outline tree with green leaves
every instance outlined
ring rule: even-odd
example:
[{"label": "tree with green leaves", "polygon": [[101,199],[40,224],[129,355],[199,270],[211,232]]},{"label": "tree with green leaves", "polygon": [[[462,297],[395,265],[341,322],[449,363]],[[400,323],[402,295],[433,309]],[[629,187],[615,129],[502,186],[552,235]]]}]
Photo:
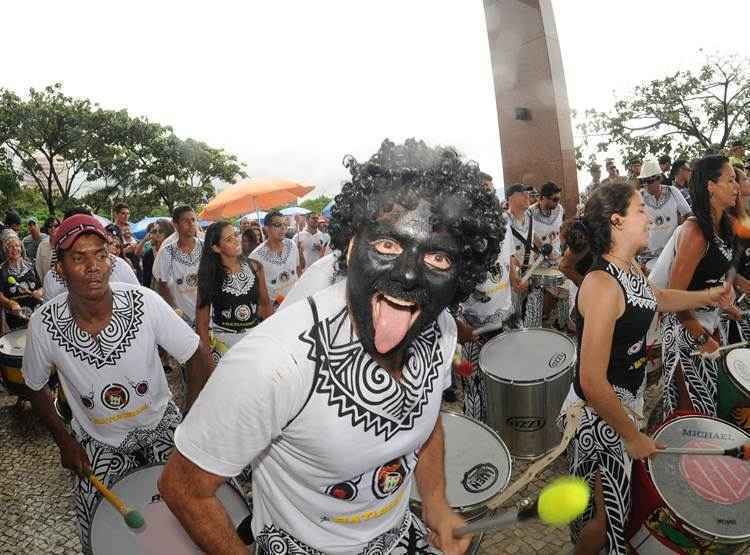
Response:
[{"label": "tree with green leaves", "polygon": [[712,150],[717,151],[728,147],[732,141],[747,137],[750,120],[750,77],[747,60],[734,57],[709,56],[698,71],[683,70],[636,86],[632,94],[616,99],[613,109],[606,112],[587,110],[581,115],[574,115],[579,142],[576,153],[580,169],[587,158],[590,163],[596,152],[604,152],[612,148],[622,151],[625,157],[670,154],[690,158]]},{"label": "tree with green leaves", "polygon": [[307,199],[299,203],[299,207],[305,208],[316,214],[320,214],[325,207],[331,202],[332,198],[325,195],[323,195],[313,198]]}]

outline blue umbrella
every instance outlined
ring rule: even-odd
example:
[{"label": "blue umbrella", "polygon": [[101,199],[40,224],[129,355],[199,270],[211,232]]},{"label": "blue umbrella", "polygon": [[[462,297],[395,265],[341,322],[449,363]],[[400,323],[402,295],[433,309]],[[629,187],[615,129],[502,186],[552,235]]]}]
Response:
[{"label": "blue umbrella", "polygon": [[166,217],[145,217],[136,223],[131,225],[131,230],[132,234],[136,239],[141,240],[146,234],[148,225],[160,219],[170,219]]},{"label": "blue umbrella", "polygon": [[205,229],[214,222],[213,221],[205,220],[199,220],[198,222],[201,229]]},{"label": "blue umbrella", "polygon": [[330,220],[332,216],[332,209],[334,205],[335,201],[332,200],[332,201],[327,204],[320,213],[327,219]]},{"label": "blue umbrella", "polygon": [[262,223],[263,220],[267,214],[267,212],[263,211],[259,211],[257,212],[252,212],[245,215],[240,219],[245,218],[246,218],[250,220],[256,220]]},{"label": "blue umbrella", "polygon": [[311,211],[307,209],[297,206],[293,206],[280,210],[280,213],[285,216],[307,215],[311,213]]}]

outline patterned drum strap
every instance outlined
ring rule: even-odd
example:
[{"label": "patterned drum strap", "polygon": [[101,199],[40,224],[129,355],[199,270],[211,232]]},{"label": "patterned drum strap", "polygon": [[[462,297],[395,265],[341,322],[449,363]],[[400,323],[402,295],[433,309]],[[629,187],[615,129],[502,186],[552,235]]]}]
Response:
[{"label": "patterned drum strap", "polygon": [[491,511],[496,509],[503,505],[514,495],[523,489],[557,458],[567,447],[577,430],[584,405],[584,401],[578,400],[568,406],[565,412],[565,426],[561,442],[551,451],[529,466],[525,472],[512,484],[506,489],[498,494],[487,503],[487,508]]}]

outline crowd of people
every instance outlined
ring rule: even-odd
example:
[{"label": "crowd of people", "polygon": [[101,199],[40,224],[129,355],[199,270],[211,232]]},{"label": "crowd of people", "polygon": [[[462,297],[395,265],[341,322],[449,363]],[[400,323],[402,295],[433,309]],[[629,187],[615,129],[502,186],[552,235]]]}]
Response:
[{"label": "crowd of people", "polygon": [[[749,337],[750,324],[735,305],[735,291],[750,292],[749,252],[736,234],[736,222],[744,221],[750,184],[736,156],[709,155],[696,160],[628,160],[628,177],[621,177],[612,159],[605,162],[609,176],[601,181],[596,164],[579,214],[565,220],[561,187],[551,181],[536,189],[521,183],[507,186],[501,201],[489,175],[448,148],[433,148],[413,139],[397,146],[386,139],[370,161],[344,160],[351,175],[336,198],[330,222],[316,213],[294,221],[272,210],[262,220],[216,221],[201,231],[193,207],[177,206],[171,217],[154,221],[141,241],[133,237],[126,203],[114,204],[112,225],[104,227],[85,207],[68,210],[62,220],[28,221],[28,236],[19,239],[21,220],[13,211],[6,214],[3,231],[0,299],[7,328],[28,327],[23,373],[33,407],[60,446],[62,465],[78,473],[76,508],[83,550],[89,552],[91,517],[98,495],[88,479],[90,472],[109,485],[140,464],[167,462],[159,491],[196,544],[208,553],[242,553],[245,548],[216,498],[218,486],[244,472],[253,476],[253,531],[257,553],[463,553],[471,539],[452,536],[463,520],[446,501],[441,400],[455,400],[454,350],[476,366],[483,346],[495,335],[514,328],[548,326],[576,336],[579,354],[570,391],[560,415],[576,402],[584,409],[568,453],[571,473],[588,481],[594,493],[592,506],[571,526],[578,553],[625,553],[632,461],[651,457],[659,446],[641,430],[646,379],[646,335],[658,312],[664,369],[664,420],[683,410],[716,417],[717,367],[710,354],[735,337]],[[488,401],[481,372],[461,376],[465,414],[485,421]],[[175,405],[165,377],[163,350],[178,362],[187,395],[183,407]],[[68,425],[56,415],[47,387],[53,367],[73,415]],[[413,481],[422,499],[421,519],[408,508]],[[535,279],[541,272],[557,285]]]}]

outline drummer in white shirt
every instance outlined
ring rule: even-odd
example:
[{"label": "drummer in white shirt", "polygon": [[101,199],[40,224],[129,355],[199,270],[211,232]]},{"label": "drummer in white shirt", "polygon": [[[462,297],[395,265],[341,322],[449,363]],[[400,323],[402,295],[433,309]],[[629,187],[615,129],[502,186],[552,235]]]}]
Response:
[{"label": "drummer in white shirt", "polygon": [[675,230],[692,212],[688,203],[676,187],[663,184],[663,177],[657,160],[647,159],[643,164],[639,177],[639,181],[642,186],[642,197],[652,222],[649,231],[648,251],[647,256],[651,259],[646,262],[646,267],[650,270],[651,260],[655,260],[669,240]]},{"label": "drummer in white shirt", "polygon": [[[91,472],[109,487],[128,471],[145,464],[165,462],[172,447],[174,430],[181,419],[180,411],[174,403],[158,353],[159,345],[188,367],[187,411],[208,375],[206,350],[197,336],[155,292],[137,285],[110,282],[112,260],[108,253],[106,232],[98,221],[89,215],[79,214],[64,220],[56,233],[57,267],[67,284],[67,290],[38,309],[31,317],[23,360],[23,374],[34,410],[51,433],[60,451],[62,466],[79,474],[74,499],[84,554],[89,552],[91,518],[100,496],[87,477]],[[51,366],[55,367],[72,414],[71,434],[53,409],[47,386]]]}]

